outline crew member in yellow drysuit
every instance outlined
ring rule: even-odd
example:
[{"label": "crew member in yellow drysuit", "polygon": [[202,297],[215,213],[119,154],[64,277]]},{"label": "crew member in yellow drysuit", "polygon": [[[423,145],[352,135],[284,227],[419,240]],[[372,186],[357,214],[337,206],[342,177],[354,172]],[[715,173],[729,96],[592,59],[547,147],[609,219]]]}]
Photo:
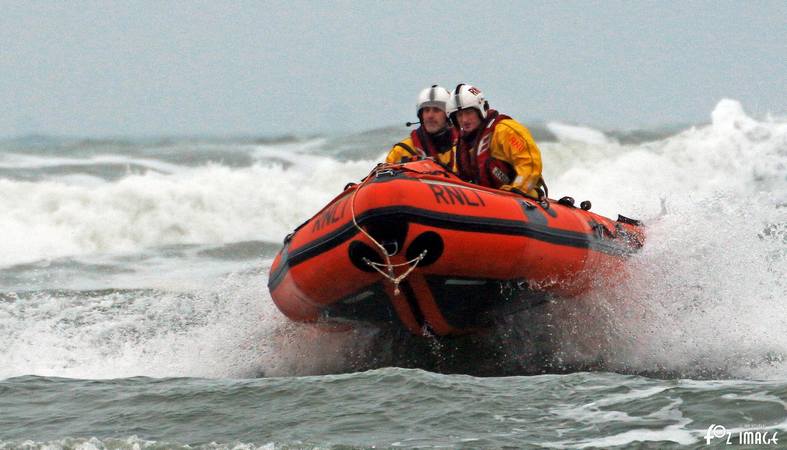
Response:
[{"label": "crew member in yellow drysuit", "polygon": [[543,196],[539,189],[544,185],[542,177],[542,164],[540,151],[527,128],[509,117],[489,108],[488,103],[479,89],[469,84],[459,84],[451,94],[451,100],[448,108],[452,122],[461,133],[456,153],[458,174],[462,179],[481,185],[511,191],[519,192],[534,198]]}]

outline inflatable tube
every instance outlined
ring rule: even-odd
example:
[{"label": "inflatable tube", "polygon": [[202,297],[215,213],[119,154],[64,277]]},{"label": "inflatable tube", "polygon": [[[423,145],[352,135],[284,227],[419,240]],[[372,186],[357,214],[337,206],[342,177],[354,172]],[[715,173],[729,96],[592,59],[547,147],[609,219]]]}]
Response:
[{"label": "inflatable tube", "polygon": [[287,236],[271,267],[268,286],[276,306],[290,319],[297,321],[396,323],[415,334],[455,335],[475,332],[491,324],[497,316],[538,304],[550,297],[573,297],[590,290],[598,279],[614,280],[621,275],[626,257],[642,247],[645,235],[639,222],[621,216],[615,221],[576,207],[570,198],[540,201],[512,193],[468,184],[429,159],[400,165],[379,165],[362,183],[349,186],[317,214]]}]

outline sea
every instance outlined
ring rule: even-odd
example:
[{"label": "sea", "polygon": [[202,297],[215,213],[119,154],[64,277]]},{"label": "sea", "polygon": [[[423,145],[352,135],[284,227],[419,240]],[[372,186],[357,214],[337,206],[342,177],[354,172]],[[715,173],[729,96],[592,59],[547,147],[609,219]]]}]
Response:
[{"label": "sea", "polygon": [[[527,123],[541,148],[550,196],[592,201],[592,210],[614,219],[618,213],[645,222],[647,245],[628,260],[625,280],[570,301],[553,299],[545,307],[546,331],[554,352],[545,366],[521,364],[532,354],[521,333],[502,332],[494,337],[495,353],[461,351],[454,342],[427,337],[413,338],[364,327],[338,329],[290,322],[274,306],[266,285],[271,263],[286,234],[317,212],[349,183],[360,181],[409,130],[402,126],[356,132],[274,136],[90,138],[31,135],[0,140],[0,449],[344,449],[367,448],[787,448],[787,117],[752,117],[738,100],[722,99],[702,123],[633,130],[605,130],[561,122]],[[521,331],[533,324],[508,323]]]}]

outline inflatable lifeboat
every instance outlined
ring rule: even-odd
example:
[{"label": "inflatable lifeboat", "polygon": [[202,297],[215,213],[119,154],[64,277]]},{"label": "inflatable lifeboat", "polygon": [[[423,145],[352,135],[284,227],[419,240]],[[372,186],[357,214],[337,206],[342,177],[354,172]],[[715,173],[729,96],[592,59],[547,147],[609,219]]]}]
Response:
[{"label": "inflatable lifeboat", "polygon": [[640,222],[620,216],[614,221],[588,211],[589,203],[577,208],[571,198],[537,200],[517,194],[466,183],[430,159],[398,165],[379,165],[360,184],[351,184],[318,213],[285,238],[283,247],[272,262],[268,285],[274,303],[289,318],[294,321],[340,323],[357,322],[397,324],[418,335],[452,335],[472,333],[493,325],[496,316],[539,304],[552,297],[570,298],[585,293],[604,280],[613,282],[620,277],[627,256],[642,248],[644,237]]}]

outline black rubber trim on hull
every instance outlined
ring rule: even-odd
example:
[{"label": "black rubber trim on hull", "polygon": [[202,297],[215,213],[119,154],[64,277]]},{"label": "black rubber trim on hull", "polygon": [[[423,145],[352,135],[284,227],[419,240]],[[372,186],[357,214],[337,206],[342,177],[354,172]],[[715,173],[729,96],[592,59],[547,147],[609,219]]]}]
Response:
[{"label": "black rubber trim on hull", "polygon": [[[515,220],[455,215],[406,206],[396,206],[367,210],[355,219],[360,224],[372,220],[394,216],[402,220],[443,229],[495,234],[522,236],[553,244],[579,248],[586,248],[617,256],[635,253],[635,249],[607,240],[602,240],[591,234],[558,229],[535,223]],[[275,289],[288,267],[292,267],[342,244],[359,233],[351,221],[337,229],[291,252],[287,255],[283,254],[276,272],[271,274],[268,285],[271,290]]]},{"label": "black rubber trim on hull", "polygon": [[279,260],[279,265],[276,271],[271,273],[269,277],[268,284],[269,290],[273,290],[283,280],[284,276],[287,272],[286,268],[289,266],[289,241],[285,241],[285,244],[280,252],[281,256]]}]

